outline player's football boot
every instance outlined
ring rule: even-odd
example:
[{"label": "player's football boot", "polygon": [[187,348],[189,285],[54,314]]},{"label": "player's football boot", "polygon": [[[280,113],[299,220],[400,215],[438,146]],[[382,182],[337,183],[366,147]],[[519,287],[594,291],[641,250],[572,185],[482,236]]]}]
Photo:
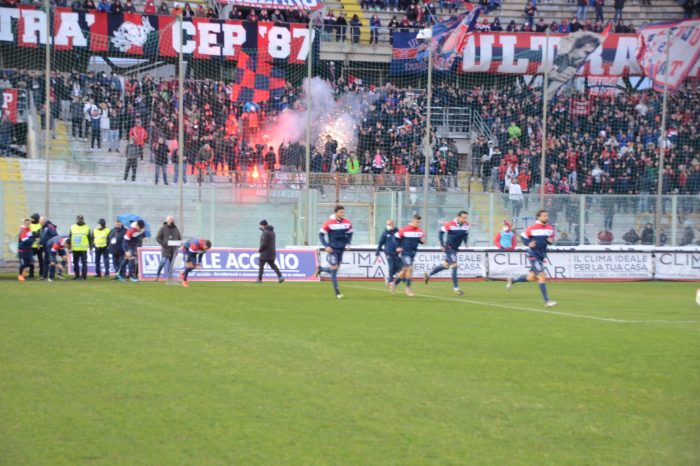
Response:
[{"label": "player's football boot", "polygon": [[405,290],[405,294],[409,297],[414,297],[415,295],[411,288],[406,288]]},{"label": "player's football boot", "polygon": [[506,283],[506,290],[509,291],[511,290],[513,286],[513,282],[512,278],[508,278],[507,282]]},{"label": "player's football boot", "polygon": [[550,300],[545,303],[545,306],[549,308],[553,307],[557,305],[557,302],[555,301]]},{"label": "player's football boot", "polygon": [[456,288],[453,290],[454,294],[459,295],[459,296],[464,295],[464,293],[461,289],[457,288]]}]

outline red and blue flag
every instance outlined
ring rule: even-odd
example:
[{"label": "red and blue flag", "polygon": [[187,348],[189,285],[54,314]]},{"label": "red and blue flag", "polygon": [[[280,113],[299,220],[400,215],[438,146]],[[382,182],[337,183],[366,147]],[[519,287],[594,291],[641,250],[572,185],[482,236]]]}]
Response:
[{"label": "red and blue flag", "polygon": [[284,71],[276,68],[260,56],[253,57],[246,53],[241,51],[239,55],[236,72],[231,94],[231,100],[239,102],[265,102],[275,98],[281,98],[285,91],[285,78]]}]

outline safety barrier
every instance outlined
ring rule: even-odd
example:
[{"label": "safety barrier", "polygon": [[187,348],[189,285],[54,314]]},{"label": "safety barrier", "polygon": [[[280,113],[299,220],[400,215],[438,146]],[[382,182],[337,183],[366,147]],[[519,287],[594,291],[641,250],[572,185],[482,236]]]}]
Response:
[{"label": "safety barrier", "polygon": [[[557,280],[637,281],[652,280],[677,280],[700,281],[700,248],[675,248],[631,247],[607,248],[578,247],[574,248],[553,248],[549,251],[544,269],[549,278]],[[460,249],[458,277],[466,279],[503,279],[528,272],[529,265],[524,249],[500,250],[494,248]],[[364,279],[382,279],[386,277],[388,269],[383,253],[377,260],[374,248],[364,247],[346,251],[338,275],[343,278]],[[420,249],[416,256],[413,265],[415,278],[422,277],[425,272],[429,272],[442,261],[444,253],[438,249]],[[435,278],[446,278],[450,276],[450,271],[443,271]],[[322,250],[320,261],[325,262],[326,253]]]}]

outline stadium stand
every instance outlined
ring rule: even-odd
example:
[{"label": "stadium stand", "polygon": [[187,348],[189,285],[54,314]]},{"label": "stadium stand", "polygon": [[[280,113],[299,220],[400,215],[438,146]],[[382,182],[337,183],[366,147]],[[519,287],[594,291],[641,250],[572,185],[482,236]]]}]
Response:
[{"label": "stadium stand", "polygon": [[[612,205],[624,220],[615,222],[614,235],[619,242],[628,225],[639,223],[642,215],[653,213],[659,154],[661,94],[646,88],[639,90],[627,77],[618,92],[594,97],[582,93],[554,98],[549,116],[546,180],[540,181],[542,98],[538,85],[521,77],[464,75],[455,77],[435,77],[431,107],[434,141],[429,170],[439,218],[463,203],[463,193],[493,192],[504,201],[491,206],[486,195],[469,201],[484,230],[475,234],[488,237],[505,215],[525,221],[535,207],[537,192],[543,184],[545,194],[619,195]],[[325,139],[316,142],[310,166],[314,188],[336,188],[336,193],[319,193],[343,201],[343,192],[353,192],[353,199],[369,204],[375,192],[383,190],[408,193],[409,205],[415,207],[425,171],[422,138],[426,120],[425,81],[415,77],[392,76],[378,64],[392,55],[387,32],[371,45],[368,21],[375,12],[385,25],[395,12],[368,10],[351,1],[340,4],[327,3],[328,11],[342,8],[347,18],[357,14],[362,24],[358,44],[352,41],[352,32],[345,33],[346,42],[338,42],[338,30],[319,23],[323,39],[314,72],[325,78],[335,95],[371,96],[359,125],[359,140],[354,152]],[[60,56],[59,71],[52,71],[52,118],[50,150],[54,169],[64,180],[92,183],[90,194],[100,192],[99,184],[124,180],[124,155],[129,134],[139,119],[146,135],[133,193],[149,193],[155,178],[157,153],[153,145],[161,136],[167,145],[168,162],[176,161],[177,107],[173,62],[149,55],[149,63],[121,72],[119,67],[76,56]],[[220,70],[217,62],[194,63],[185,82],[185,159],[190,185],[197,181],[197,174],[204,185],[266,187],[297,190],[303,187],[304,146],[297,143],[273,144],[274,160],[268,156],[270,147],[248,137],[277,119],[282,109],[303,107],[301,82],[306,74],[305,65],[289,66],[285,91],[257,108],[254,124],[244,113],[245,102],[231,101],[231,73]],[[669,97],[669,126],[672,145],[667,152],[663,194],[696,195],[700,192],[700,93],[694,80]],[[0,88],[19,89],[19,118],[43,126],[44,78],[36,61],[31,70],[5,66],[0,72]],[[20,157],[31,151],[42,154],[43,137],[29,138],[4,118],[0,123],[0,150],[5,156]],[[6,161],[1,171],[6,180],[42,178],[42,160]],[[521,216],[514,212],[504,186],[515,177],[528,198]],[[608,224],[610,207],[596,200],[590,207],[590,223],[596,230]],[[572,236],[580,217],[580,203],[572,197],[561,210]],[[27,191],[4,194],[21,205],[41,195],[38,185],[28,185]],[[232,10],[215,3],[192,9],[202,15],[226,17]],[[503,13],[515,3],[506,3],[484,18],[513,18]],[[683,208],[684,220],[700,211],[692,202]],[[92,98],[97,112],[96,132],[89,121]],[[306,13],[284,13],[286,20],[307,18]],[[168,180],[173,181],[175,163],[167,163]],[[641,14],[642,6],[629,5],[630,14]],[[187,193],[188,200],[201,202],[201,194]],[[173,10],[174,3],[156,4]],[[554,4],[537,4],[541,11]],[[574,115],[574,106],[585,111]],[[140,12],[147,5],[134,5]],[[213,151],[201,150],[208,143]],[[575,13],[574,3],[566,6]],[[548,19],[564,19],[553,14]]]}]

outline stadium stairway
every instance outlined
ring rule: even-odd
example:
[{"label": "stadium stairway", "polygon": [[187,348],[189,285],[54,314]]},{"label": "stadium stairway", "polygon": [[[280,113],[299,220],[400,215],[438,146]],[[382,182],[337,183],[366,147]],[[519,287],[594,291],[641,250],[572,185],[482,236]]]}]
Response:
[{"label": "stadium stairway", "polygon": [[2,259],[7,260],[11,260],[16,258],[13,242],[17,235],[22,219],[29,215],[27,208],[27,200],[20,161],[17,159],[4,157],[0,159],[0,181],[2,184],[2,189],[0,202],[3,214],[2,221],[3,248],[2,255]]},{"label": "stadium stairway", "polygon": [[[371,17],[373,12],[361,8],[359,0],[335,0],[337,1],[325,2],[324,4],[326,8],[337,16],[337,13],[344,11],[348,24],[354,15],[357,14],[363,26],[361,27],[360,34],[360,44],[369,44],[370,36],[370,30],[369,26]],[[347,42],[351,42],[351,35],[348,27]]]},{"label": "stadium stairway", "polygon": [[67,124],[65,121],[58,119],[55,124],[55,128],[50,148],[51,154],[55,157],[66,157],[71,154],[73,145],[70,139],[69,129]]},{"label": "stadium stairway", "polygon": [[[638,27],[645,23],[659,22],[682,18],[683,10],[679,3],[674,0],[654,0],[653,6],[643,6],[637,1],[627,0],[623,12],[623,20],[626,24],[631,23]],[[537,9],[536,22],[541,16],[548,25],[555,19],[559,24],[563,18],[569,21],[575,16],[577,7],[575,0],[545,0],[536,2]],[[488,17],[490,21],[499,16],[504,29],[512,19],[519,25],[525,22],[524,10],[528,0],[510,0],[503,1],[500,11],[492,12]],[[609,0],[604,8],[604,17],[606,21],[612,20],[614,16],[613,1]],[[588,7],[586,19],[595,20],[595,11],[594,7]]]}]

